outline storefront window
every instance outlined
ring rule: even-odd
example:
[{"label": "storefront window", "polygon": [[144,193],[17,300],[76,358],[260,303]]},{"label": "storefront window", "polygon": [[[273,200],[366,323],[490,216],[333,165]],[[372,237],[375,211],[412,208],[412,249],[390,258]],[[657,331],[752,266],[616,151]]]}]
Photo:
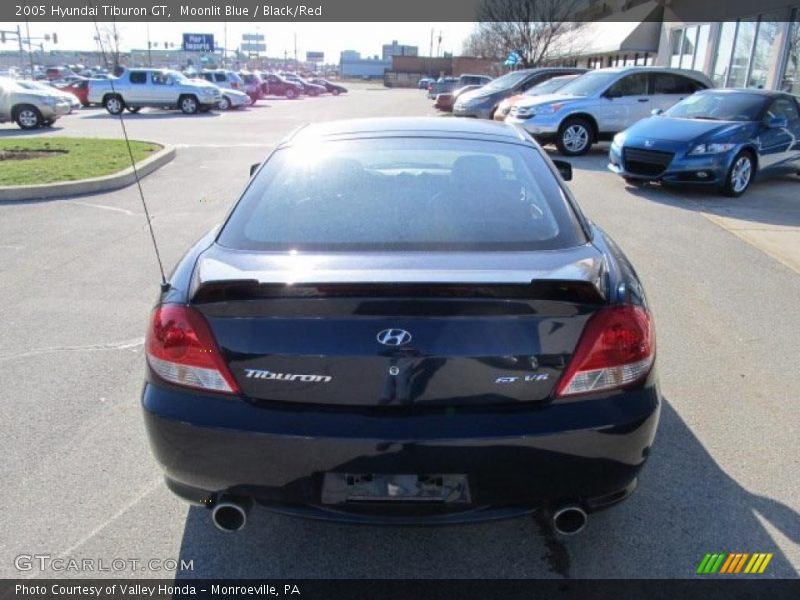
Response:
[{"label": "storefront window", "polygon": [[800,94],[800,9],[794,9],[792,16],[792,22],[789,27],[788,54],[786,60],[784,71],[781,81],[781,90],[795,94]]},{"label": "storefront window", "polygon": [[704,71],[710,33],[710,24],[706,24],[699,27],[693,62],[690,68],[702,71]]},{"label": "storefront window", "polygon": [[766,87],[770,65],[778,65],[781,48],[778,37],[779,15],[771,13],[761,16],[758,26],[758,31],[754,48],[747,87],[762,88]]},{"label": "storefront window", "polygon": [[680,66],[681,52],[683,41],[684,33],[683,29],[678,28],[671,31],[671,46],[670,67],[676,68]]},{"label": "storefront window", "polygon": [[712,78],[718,86],[725,86],[728,75],[732,49],[735,36],[737,23],[735,22],[724,22],[721,28]]},{"label": "storefront window", "polygon": [[694,59],[694,55],[697,43],[698,26],[687,27],[684,34],[683,45],[681,51],[680,67],[691,69]]},{"label": "storefront window", "polygon": [[730,87],[737,88],[746,86],[748,68],[749,64],[757,27],[757,21],[753,19],[739,21],[729,75],[726,87]]}]

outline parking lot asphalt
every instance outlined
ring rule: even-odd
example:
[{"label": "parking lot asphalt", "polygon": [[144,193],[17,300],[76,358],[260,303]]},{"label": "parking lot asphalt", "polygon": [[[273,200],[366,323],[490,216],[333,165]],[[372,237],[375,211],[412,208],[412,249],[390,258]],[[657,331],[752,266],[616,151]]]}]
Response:
[{"label": "parking lot asphalt", "polygon": [[[257,577],[434,577],[691,577],[706,552],[774,552],[764,577],[796,577],[800,571],[800,429],[798,349],[800,276],[788,260],[797,238],[772,239],[774,249],[733,229],[766,227],[798,228],[797,177],[756,184],[741,201],[654,186],[632,187],[606,171],[604,148],[577,159],[572,187],[586,213],[618,241],[636,266],[652,301],[658,335],[658,363],[664,402],[659,434],[636,493],[622,505],[592,516],[584,533],[570,538],[555,537],[533,517],[481,524],[440,527],[366,527],[301,520],[255,508],[244,531],[228,535],[213,528],[206,510],[185,505],[167,491],[148,447],[138,404],[144,370],[143,333],[160,280],[136,187],[82,198],[0,204],[0,409],[3,415],[0,468],[6,501],[5,518],[0,521],[0,576]],[[194,240],[220,221],[247,180],[249,164],[260,161],[281,137],[304,122],[354,117],[435,114],[423,92],[359,84],[346,96],[264,101],[245,111],[193,116],[150,110],[125,118],[131,138],[176,144],[178,158],[142,182],[163,258],[168,271]],[[17,571],[14,557],[33,554],[90,559],[181,559],[193,562],[193,571]],[[119,122],[100,109],[89,109],[60,120],[55,128],[26,135],[120,136]],[[12,126],[1,126],[0,137],[25,135]]]}]

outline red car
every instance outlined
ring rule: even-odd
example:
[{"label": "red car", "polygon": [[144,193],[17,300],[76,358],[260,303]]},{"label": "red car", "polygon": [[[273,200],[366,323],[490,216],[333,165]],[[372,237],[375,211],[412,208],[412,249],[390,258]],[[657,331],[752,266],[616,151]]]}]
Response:
[{"label": "red car", "polygon": [[298,83],[292,82],[279,75],[273,73],[269,73],[261,77],[266,86],[265,95],[276,96],[284,96],[288,99],[294,99],[300,96],[303,92],[303,87]]},{"label": "red car", "polygon": [[62,91],[71,93],[77,97],[83,107],[91,106],[88,100],[88,79],[83,79],[62,85],[57,85],[56,88]]}]

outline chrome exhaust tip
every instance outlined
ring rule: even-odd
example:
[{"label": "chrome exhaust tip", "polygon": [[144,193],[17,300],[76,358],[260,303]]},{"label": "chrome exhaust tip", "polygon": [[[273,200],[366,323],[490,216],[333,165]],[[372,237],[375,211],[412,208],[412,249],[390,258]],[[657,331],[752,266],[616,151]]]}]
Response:
[{"label": "chrome exhaust tip", "polygon": [[562,507],[555,511],[552,517],[552,525],[554,530],[561,535],[574,535],[580,533],[586,526],[588,519],[587,513],[578,506],[571,505]]},{"label": "chrome exhaust tip", "polygon": [[229,532],[233,532],[241,530],[245,525],[247,521],[247,515],[249,511],[249,503],[245,503],[231,498],[223,498],[214,505],[211,516],[213,522],[216,527],[222,531]]}]

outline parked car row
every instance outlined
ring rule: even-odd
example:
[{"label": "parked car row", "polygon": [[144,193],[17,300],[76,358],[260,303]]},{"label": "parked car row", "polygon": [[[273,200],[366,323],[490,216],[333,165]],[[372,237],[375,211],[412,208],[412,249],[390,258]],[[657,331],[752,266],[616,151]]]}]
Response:
[{"label": "parked car row", "polygon": [[742,195],[758,174],[800,172],[800,99],[785,92],[748,89],[715,89],[712,81],[700,71],[650,66],[629,66],[593,70],[554,68],[542,68],[513,71],[478,88],[466,88],[438,95],[435,105],[439,110],[451,110],[458,116],[485,118],[508,122],[525,130],[541,144],[554,144],[560,153],[567,156],[584,155],[598,142],[611,141],[608,168],[630,182],[659,181],[669,184],[695,184],[714,188],[729,196]]},{"label": "parked car row", "polygon": [[436,99],[437,94],[448,93],[466,86],[472,86],[479,87],[487,85],[492,81],[491,77],[484,75],[464,74],[458,77],[441,77],[437,80],[429,80],[426,86],[427,94],[430,99]]},{"label": "parked car row", "polygon": [[206,112],[214,108],[225,110],[234,109],[253,104],[268,95],[280,95],[293,100],[303,94],[317,96],[327,93],[335,95],[348,91],[343,87],[321,79],[316,83],[304,79],[296,75],[246,72],[239,73],[223,69],[199,71],[193,79],[178,71],[157,69],[126,69],[117,77],[107,80],[89,80],[85,97],[85,103],[102,105],[112,114],[119,114],[126,109],[135,113],[143,107],[178,109],[187,114]]}]

